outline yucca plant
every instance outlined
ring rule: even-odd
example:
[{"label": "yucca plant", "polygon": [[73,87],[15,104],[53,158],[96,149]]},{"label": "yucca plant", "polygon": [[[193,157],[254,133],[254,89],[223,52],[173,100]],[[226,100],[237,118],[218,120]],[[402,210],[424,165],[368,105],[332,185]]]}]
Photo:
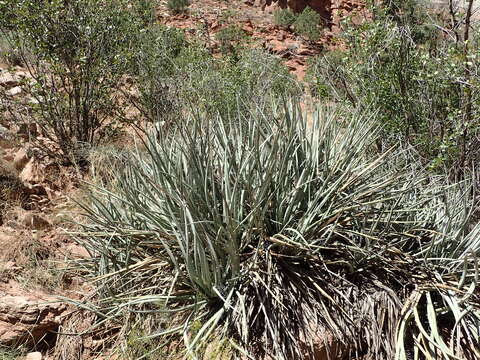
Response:
[{"label": "yucca plant", "polygon": [[244,358],[305,359],[319,349],[318,339],[328,336],[334,340],[325,346],[333,355],[334,348],[350,358],[357,356],[375,359],[444,359],[475,358],[478,354],[479,316],[476,255],[480,246],[478,226],[471,233],[467,222],[470,203],[467,184],[444,187],[439,179],[426,176],[405,153],[398,154],[392,149],[379,157],[370,151],[377,134],[374,116],[358,112],[347,114],[331,109],[318,110],[308,126],[297,106],[276,106],[273,117],[258,112],[213,118],[193,118],[180,122],[174,133],[153,136],[133,154],[134,159],[119,172],[115,189],[92,188],[90,203],[83,204],[86,220],[77,238],[93,255],[85,266],[98,284],[98,301],[87,306],[99,316],[100,323],[119,320],[127,329],[138,314],[157,319],[148,337],[182,336],[185,344],[185,356],[199,358],[208,350],[207,343],[226,342]]}]

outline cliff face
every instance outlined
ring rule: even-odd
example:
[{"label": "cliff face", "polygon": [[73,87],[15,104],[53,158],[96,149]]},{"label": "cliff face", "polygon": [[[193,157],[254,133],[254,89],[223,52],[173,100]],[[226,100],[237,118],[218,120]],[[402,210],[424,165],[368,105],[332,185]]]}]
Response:
[{"label": "cliff face", "polygon": [[262,0],[264,6],[268,6],[273,3],[277,3],[281,8],[289,8],[293,11],[297,13],[301,12],[308,6],[318,12],[327,23],[330,23],[332,19],[332,0]]}]

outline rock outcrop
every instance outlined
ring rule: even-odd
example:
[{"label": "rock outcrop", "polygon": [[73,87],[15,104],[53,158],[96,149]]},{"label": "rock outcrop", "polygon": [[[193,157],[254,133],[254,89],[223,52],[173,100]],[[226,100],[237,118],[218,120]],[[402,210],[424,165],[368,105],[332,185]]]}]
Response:
[{"label": "rock outcrop", "polygon": [[264,8],[273,4],[277,4],[281,8],[289,8],[296,13],[300,13],[308,6],[310,7],[319,13],[329,28],[337,28],[342,18],[352,13],[353,11],[358,12],[355,16],[354,22],[360,22],[369,15],[367,11],[365,14],[365,4],[364,0],[261,0],[262,7]]},{"label": "rock outcrop", "polygon": [[277,3],[279,7],[284,8],[290,8],[293,12],[298,13],[302,12],[308,5],[310,7],[319,13],[327,24],[331,23],[332,17],[332,11],[331,13],[332,5],[332,0],[262,0],[262,7],[269,6],[273,3]]},{"label": "rock outcrop", "polygon": [[23,344],[36,344],[57,329],[61,322],[61,316],[66,310],[66,305],[57,303],[49,303],[53,300],[48,297],[36,297],[32,295],[22,294],[18,294],[12,295],[0,290],[0,346],[9,346]]}]

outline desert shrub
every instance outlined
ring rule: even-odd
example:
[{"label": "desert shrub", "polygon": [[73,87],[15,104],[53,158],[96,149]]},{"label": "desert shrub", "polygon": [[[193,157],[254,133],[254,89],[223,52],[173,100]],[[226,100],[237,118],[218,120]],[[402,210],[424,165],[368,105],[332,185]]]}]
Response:
[{"label": "desert shrub", "polygon": [[24,83],[24,87],[36,102],[29,109],[28,117],[32,117],[41,130],[42,136],[36,139],[39,150],[58,159],[62,158],[67,162],[85,160],[85,149],[99,142],[102,134],[99,130],[107,126],[116,126],[111,120],[118,105],[117,101],[119,81],[127,66],[131,44],[136,37],[141,24],[129,9],[127,1],[80,0],[68,2],[58,1],[47,2],[29,1],[17,3],[15,16],[10,25],[15,28],[17,36],[11,40],[16,40],[20,49],[31,48],[31,54],[22,53],[22,57],[34,81]]},{"label": "desert shrub", "polygon": [[203,58],[202,63],[203,67],[193,67],[194,63],[188,65],[188,70],[184,71],[185,76],[183,84],[182,97],[188,99],[199,109],[206,113],[215,114],[219,112],[225,114],[230,113],[247,112],[257,108],[266,112],[272,98],[281,97],[287,93],[292,96],[300,94],[299,86],[287,69],[278,59],[257,49],[246,49],[238,53],[218,60],[212,57]]},{"label": "desert shrub", "polygon": [[26,354],[28,352],[24,349],[14,349],[11,347],[0,346],[0,358],[3,360],[15,360],[22,356]]},{"label": "desert shrub", "polygon": [[104,187],[115,187],[116,175],[131,159],[129,151],[121,148],[117,145],[104,145],[91,149],[88,160],[90,167],[89,175],[92,182],[100,185]]},{"label": "desert shrub", "polygon": [[181,112],[195,109],[200,113],[212,114],[244,111],[248,108],[265,107],[269,103],[264,100],[270,97],[280,97],[286,93],[293,96],[300,94],[301,89],[284,65],[275,57],[256,49],[243,49],[234,54],[229,54],[217,59],[201,44],[186,40],[182,32],[178,30],[161,27],[153,30],[151,34],[146,36],[145,41],[136,55],[135,60],[136,67],[135,75],[139,85],[139,98],[134,100],[142,115],[153,123],[171,125],[177,121]]},{"label": "desert shrub", "polygon": [[167,6],[170,11],[174,14],[178,14],[186,11],[190,5],[190,1],[188,0],[168,0],[167,2]]},{"label": "desert shrub", "polygon": [[375,21],[365,23],[359,27],[351,26],[341,37],[347,49],[327,52],[320,56],[311,69],[314,80],[314,92],[321,97],[327,97],[356,106],[373,106],[378,109],[385,136],[384,147],[400,141],[416,147],[420,154],[432,168],[454,167],[461,171],[471,163],[477,161],[476,150],[480,138],[478,116],[479,103],[478,70],[479,66],[477,54],[478,42],[474,39],[469,41],[470,50],[466,51],[464,46],[423,23],[399,22],[380,9],[372,9],[375,13]]},{"label": "desert shrub", "polygon": [[320,35],[320,28],[322,20],[320,15],[314,10],[308,6],[301,12],[303,13],[298,14],[293,24],[295,32],[305,37],[310,40],[314,41],[319,39]]},{"label": "desert shrub", "polygon": [[200,87],[192,88],[198,99],[209,113],[214,113],[220,111],[225,113],[232,112],[243,112],[256,107],[266,110],[270,103],[270,99],[283,96],[286,92],[292,95],[299,94],[299,88],[295,80],[289,73],[287,68],[276,58],[267,54],[260,50],[247,49],[233,56],[214,62],[208,71],[203,74],[203,82]]},{"label": "desert shrub", "polygon": [[217,18],[219,24],[230,24],[235,22],[235,21],[238,17],[239,13],[238,9],[222,9],[220,13]]},{"label": "desert shrub", "polygon": [[277,25],[285,27],[289,27],[289,26],[293,25],[296,19],[296,15],[288,8],[284,9],[278,9],[273,12],[274,19],[274,23]]},{"label": "desert shrub", "polygon": [[[186,49],[190,46],[181,30],[159,26],[152,26],[142,34],[137,44],[138,48],[132,58],[132,74],[136,80],[138,91],[138,96],[129,96],[130,101],[139,109],[143,119],[153,123],[169,123],[172,117],[174,118],[181,102],[178,96],[179,83],[173,79],[183,72],[184,65],[179,62],[179,58],[184,56]],[[195,61],[195,56],[188,56],[190,61]]]},{"label": "desert shrub", "polygon": [[19,49],[17,49],[13,43],[8,40],[13,37],[7,31],[5,36],[1,31],[0,34],[0,61],[1,61],[11,66],[21,66],[23,62],[22,61],[22,57],[20,53]]},{"label": "desert shrub", "polygon": [[225,27],[218,31],[215,35],[216,40],[219,42],[219,46],[220,52],[224,54],[233,53],[237,52],[239,47],[242,47],[247,38],[247,36],[243,30],[238,25],[232,24]]},{"label": "desert shrub", "polygon": [[273,115],[256,112],[183,119],[174,133],[150,137],[145,151],[135,152],[133,161],[119,173],[116,190],[93,188],[89,202],[83,204],[86,218],[78,240],[93,255],[84,266],[97,279],[99,302],[87,306],[107,319],[128,327],[128,311],[156,318],[149,337],[180,336],[185,340],[185,356],[204,353],[206,344],[217,338],[226,341],[231,349],[241,349],[257,357],[267,354],[275,359],[303,359],[311,349],[302,339],[310,339],[321,333],[330,332],[335,344],[345,344],[347,355],[361,354],[381,359],[407,359],[407,354],[421,351],[434,358],[441,355],[472,359],[479,348],[478,326],[480,320],[475,253],[479,251],[478,226],[469,235],[465,225],[471,204],[466,183],[448,187],[440,186],[438,178],[426,176],[403,152],[374,155],[370,149],[378,134],[374,117],[360,112],[341,113],[328,109],[316,113],[312,125],[307,127],[297,106],[274,106]]},{"label": "desert shrub", "polygon": [[138,16],[140,20],[144,27],[150,26],[154,24],[156,19],[156,12],[157,0],[140,0],[136,1],[132,4],[134,7],[134,15]]}]

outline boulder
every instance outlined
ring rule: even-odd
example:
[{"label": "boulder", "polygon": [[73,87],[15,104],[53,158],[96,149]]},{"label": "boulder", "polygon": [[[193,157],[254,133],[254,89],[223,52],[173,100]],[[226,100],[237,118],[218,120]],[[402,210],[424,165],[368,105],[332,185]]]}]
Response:
[{"label": "boulder", "polygon": [[26,355],[25,360],[42,360],[42,354],[39,352],[31,352]]},{"label": "boulder", "polygon": [[7,95],[12,97],[18,95],[22,92],[22,88],[20,86],[16,86],[10,89],[5,92],[6,94]]},{"label": "boulder", "polygon": [[8,129],[5,127],[1,125],[0,126],[0,139],[8,139],[10,137],[10,133]]},{"label": "boulder", "polygon": [[[340,15],[344,9],[347,15],[355,9],[364,9],[364,0],[261,0],[261,4],[263,9],[268,6],[275,4],[281,8],[289,8],[296,13],[301,13],[307,6],[313,9],[321,15],[325,22],[331,28],[337,26],[342,17]],[[356,21],[362,22],[364,18],[369,15],[362,14]]]},{"label": "boulder", "polygon": [[277,3],[279,7],[284,8],[289,8],[296,13],[300,13],[308,6],[316,11],[326,20],[330,20],[331,16],[331,7],[332,3],[331,0],[262,0],[262,7],[270,6],[273,3]]},{"label": "boulder", "polygon": [[47,297],[36,297],[32,295],[13,295],[0,291],[0,346],[9,346],[23,344],[34,344],[44,338],[53,331],[57,329],[61,322],[61,316],[66,310],[66,305],[59,303],[51,303],[54,299]]}]

